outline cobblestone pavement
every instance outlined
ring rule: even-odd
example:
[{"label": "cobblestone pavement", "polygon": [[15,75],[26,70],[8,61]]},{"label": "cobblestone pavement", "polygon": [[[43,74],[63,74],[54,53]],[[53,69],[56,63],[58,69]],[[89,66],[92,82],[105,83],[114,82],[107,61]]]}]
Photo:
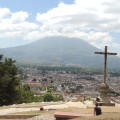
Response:
[{"label": "cobblestone pavement", "polygon": [[39,108],[10,108],[6,109],[1,109],[0,111],[0,115],[6,115],[7,114],[20,112],[31,111],[39,110]]},{"label": "cobblestone pavement", "polygon": [[49,114],[41,114],[43,115],[36,116],[32,118],[26,119],[29,120],[56,120],[54,116],[55,115]]}]

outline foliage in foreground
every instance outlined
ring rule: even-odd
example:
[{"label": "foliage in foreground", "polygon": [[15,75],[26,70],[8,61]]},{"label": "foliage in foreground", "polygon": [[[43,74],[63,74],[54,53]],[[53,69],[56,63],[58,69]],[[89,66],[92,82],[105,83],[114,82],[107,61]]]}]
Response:
[{"label": "foliage in foreground", "polygon": [[20,85],[20,80],[16,77],[17,73],[17,68],[14,64],[15,61],[10,58],[7,59],[7,57],[4,61],[2,60],[3,56],[4,55],[0,55],[0,105],[4,105],[13,104],[17,100],[19,92],[19,89],[18,89]]},{"label": "foliage in foreground", "polygon": [[45,93],[43,97],[43,100],[47,102],[55,100],[54,99],[54,98],[51,93]]},{"label": "foliage in foreground", "polygon": [[37,102],[42,101],[42,100],[40,96],[34,96],[34,93],[30,90],[30,86],[27,84],[23,85],[22,84],[19,90],[19,100],[18,98],[17,103],[24,103]]},{"label": "foliage in foreground", "polygon": [[0,55],[0,106],[4,105],[8,105],[18,103],[29,102],[38,101],[38,98],[36,97],[34,97],[34,95],[32,91],[30,91],[30,87],[27,85],[23,85],[20,83],[20,79],[17,76],[17,72],[18,68],[16,67],[14,63],[16,62],[10,58],[5,58],[7,59],[3,60],[3,55]]},{"label": "foliage in foreground", "polygon": [[61,94],[53,95],[51,94],[53,93],[48,93],[50,92],[46,93],[43,95],[43,101],[47,102],[54,101],[63,101],[64,99],[62,95]]}]

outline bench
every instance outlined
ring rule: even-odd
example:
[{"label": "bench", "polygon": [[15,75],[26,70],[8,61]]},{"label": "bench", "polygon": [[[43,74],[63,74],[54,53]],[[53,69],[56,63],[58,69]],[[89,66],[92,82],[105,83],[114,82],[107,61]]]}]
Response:
[{"label": "bench", "polygon": [[71,119],[79,117],[82,117],[93,116],[93,114],[85,113],[78,113],[64,112],[56,112],[55,111],[54,116],[56,119],[57,120]]}]

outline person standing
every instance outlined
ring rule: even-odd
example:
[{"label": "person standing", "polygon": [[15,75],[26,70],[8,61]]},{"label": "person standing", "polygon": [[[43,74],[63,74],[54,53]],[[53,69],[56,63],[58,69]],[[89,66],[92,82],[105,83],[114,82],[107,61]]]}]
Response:
[{"label": "person standing", "polygon": [[99,106],[98,108],[98,103],[97,102],[94,108],[94,116],[97,115],[95,116],[100,115],[102,114],[101,108]]}]

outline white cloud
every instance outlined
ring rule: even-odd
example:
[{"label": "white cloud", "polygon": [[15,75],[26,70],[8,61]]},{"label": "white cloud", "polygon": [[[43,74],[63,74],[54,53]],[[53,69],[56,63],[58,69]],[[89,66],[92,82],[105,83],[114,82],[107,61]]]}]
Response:
[{"label": "white cloud", "polygon": [[7,8],[0,8],[0,38],[16,37],[20,37],[20,38],[24,39],[24,38],[28,32],[30,32],[38,28],[38,25],[35,23],[28,22],[26,19],[29,17],[29,14],[26,12],[21,11],[13,13]]},{"label": "white cloud", "polygon": [[27,40],[35,40],[48,36],[58,35],[61,36],[75,37],[83,39],[95,46],[101,48],[106,45],[114,47],[117,46],[119,47],[119,44],[115,42],[113,36],[111,35],[111,31],[114,32],[120,32],[120,14],[119,16],[120,10],[120,2],[117,0],[75,0],[73,4],[66,4],[62,2],[58,4],[59,5],[55,8],[51,9],[45,13],[37,13],[36,16],[36,22],[28,22],[29,14],[29,13],[23,11],[19,11],[14,13],[12,12],[7,8],[0,8],[0,19],[0,38],[13,36],[20,37]]},{"label": "white cloud", "polygon": [[[119,17],[120,9],[120,2],[117,0],[75,0],[73,4],[69,5],[64,3],[60,3],[57,7],[52,9],[45,13],[41,14],[39,12],[36,16],[36,19],[41,25],[40,31],[43,33],[49,31],[47,32],[52,34],[50,35],[61,35],[71,37],[77,37],[83,39],[87,41],[91,44],[99,48],[101,48],[106,45],[114,47],[116,45],[115,44],[119,46],[114,40],[114,37],[112,37],[111,32],[120,32],[120,15]],[[114,44],[114,45],[112,44],[113,42]]]},{"label": "white cloud", "polygon": [[12,24],[13,23],[18,23],[23,22],[27,19],[25,18],[28,18],[28,13],[26,12],[21,11],[19,12],[13,13],[11,17]]},{"label": "white cloud", "polygon": [[11,13],[9,9],[7,8],[0,8],[0,21],[2,17],[3,18],[7,16],[7,15]]},{"label": "white cloud", "polygon": [[[37,14],[36,19],[38,21],[43,24],[52,25],[63,25],[64,27],[67,25],[71,25],[71,27],[74,27],[76,24],[76,27],[78,27],[82,29],[87,29],[92,30],[90,29],[98,30],[102,30],[115,31],[120,30],[116,27],[119,25],[120,21],[120,16],[110,13],[105,12],[110,9],[111,6],[106,5],[104,2],[104,0],[75,0],[75,3],[71,5],[63,4],[65,3],[60,3],[57,8],[52,9],[46,13],[41,14],[39,13]],[[110,5],[110,0],[106,0],[106,3],[107,1]],[[112,4],[112,1],[111,2]]]}]

